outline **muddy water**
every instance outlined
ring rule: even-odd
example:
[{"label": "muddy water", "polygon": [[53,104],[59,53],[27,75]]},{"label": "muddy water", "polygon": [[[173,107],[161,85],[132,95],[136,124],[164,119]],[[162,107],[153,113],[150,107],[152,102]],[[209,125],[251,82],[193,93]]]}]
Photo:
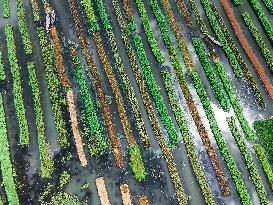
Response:
[{"label": "muddy water", "polygon": [[[129,184],[134,204],[138,204],[138,197],[142,194],[147,194],[151,204],[173,205],[177,204],[174,190],[167,167],[151,127],[133,74],[130,68],[129,60],[121,38],[121,34],[110,1],[105,1],[108,12],[111,14],[113,27],[122,59],[138,99],[145,123],[151,142],[151,150],[142,150],[144,161],[148,174],[147,181],[138,183],[132,176],[132,172],[129,166],[128,147],[117,111],[117,106],[113,97],[110,107],[117,132],[122,137],[120,141],[126,163],[124,169],[117,169],[114,164],[114,160],[111,152],[96,159],[89,156],[87,145],[85,149],[89,163],[87,168],[80,167],[75,148],[67,111],[64,108],[64,113],[68,126],[68,134],[70,145],[65,149],[60,149],[57,140],[57,136],[45,76],[39,43],[36,31],[36,26],[43,26],[45,17],[43,12],[41,23],[33,23],[30,1],[24,0],[24,4],[26,11],[26,20],[33,45],[33,55],[25,56],[17,24],[15,1],[11,1],[11,18],[5,20],[0,15],[0,42],[3,48],[4,60],[7,80],[0,83],[0,88],[3,98],[7,119],[7,124],[11,150],[11,155],[17,175],[16,180],[24,185],[19,189],[21,204],[40,204],[37,200],[39,195],[45,188],[48,182],[55,186],[49,193],[60,192],[58,179],[63,170],[67,170],[71,175],[72,181],[63,189],[68,193],[76,195],[90,204],[100,204],[94,180],[101,175],[105,178],[106,185],[111,203],[117,205],[122,203],[119,185],[125,182]],[[21,68],[22,82],[30,134],[30,145],[25,148],[19,147],[19,131],[12,93],[12,79],[9,67],[3,26],[7,23],[14,24],[18,60]],[[54,177],[50,180],[42,180],[39,176],[39,160],[37,136],[33,104],[26,65],[32,59],[37,65],[38,80],[40,84],[42,104],[45,120],[47,141],[50,145],[50,152],[55,160]],[[200,35],[197,28],[188,30],[176,7],[172,4],[174,14],[185,36],[196,67],[213,106],[218,124],[238,165],[243,164],[243,160],[229,131],[225,118],[234,112],[225,113],[221,110],[202,69],[191,43],[191,37]],[[218,204],[239,204],[239,199],[225,165],[221,162],[231,188],[232,196],[223,199],[210,163],[186,104],[182,92],[175,80],[175,90],[183,109],[194,139],[199,158]],[[248,84],[233,78],[233,73],[224,55],[223,51],[219,49],[219,54],[234,85],[240,102],[244,110],[245,115],[251,124],[256,120],[273,116],[273,106],[266,94],[253,68],[245,55],[243,55],[260,87],[267,103],[267,108],[263,110],[259,109]],[[67,49],[68,40],[78,43],[73,21],[66,1],[51,1],[52,5],[57,14],[57,26],[59,37],[63,39],[62,44],[65,67],[75,93],[76,105],[82,106],[78,88],[73,75],[72,66]],[[145,4],[157,40],[166,60],[162,67],[156,63],[144,33],[136,7],[132,0],[133,12],[137,19],[138,31],[143,38],[144,47],[147,53],[156,81],[159,86],[170,116],[174,119],[160,74],[161,69],[167,68],[173,73],[167,51],[147,0]],[[177,149],[173,150],[174,159],[186,193],[191,197],[189,204],[203,204],[203,198],[188,160],[184,144],[181,139]],[[106,95],[113,96],[113,94],[95,48],[92,36],[88,33],[89,48],[93,55]],[[183,62],[180,58],[190,89],[217,153],[220,157],[219,152],[212,135],[203,108],[185,68]],[[122,94],[134,134],[139,144],[140,140],[136,129],[135,122],[129,102],[122,89]],[[239,166],[253,199],[254,204],[258,204],[257,196],[244,166]],[[79,53],[93,100],[97,98],[88,69],[80,51]],[[244,5],[234,10],[242,26],[246,30],[240,17],[240,12],[247,9],[257,22],[253,12],[246,0]],[[261,62],[265,67],[269,76],[272,76],[249,33],[245,32],[252,46]],[[72,158],[63,164],[60,158],[72,152]],[[96,106],[98,117],[103,122],[102,108]],[[262,174],[262,178],[269,194],[270,188],[266,181],[266,177]],[[227,20],[217,0],[217,5],[223,17]],[[261,32],[271,50],[272,48],[265,34]],[[84,21],[82,8],[78,8],[83,23]],[[167,133],[159,119],[163,133],[167,138]],[[80,189],[86,182],[90,183],[87,189]],[[106,36],[102,35],[103,43],[108,44]],[[111,53],[109,46],[105,46],[107,53]],[[175,37],[171,35],[172,40],[175,46]],[[273,18],[267,14],[272,24]],[[4,193],[2,188],[0,186],[0,193]],[[269,198],[273,201],[273,196],[270,194]],[[114,73],[119,81],[118,73]],[[250,148],[254,143],[248,143]],[[82,140],[87,143],[88,138]],[[80,107],[77,112],[80,116]],[[208,20],[204,17],[208,26]],[[257,160],[253,152],[255,162]],[[259,171],[263,173],[259,165]],[[244,51],[239,47],[242,54]],[[42,12],[41,2],[39,4]],[[87,28],[85,22],[83,27]],[[110,58],[111,63],[115,62]]]}]

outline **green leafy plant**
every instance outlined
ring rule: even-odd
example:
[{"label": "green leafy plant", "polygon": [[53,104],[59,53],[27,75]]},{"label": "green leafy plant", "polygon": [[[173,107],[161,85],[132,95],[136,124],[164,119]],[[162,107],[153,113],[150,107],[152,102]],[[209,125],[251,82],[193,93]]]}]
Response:
[{"label": "green leafy plant", "polygon": [[41,94],[38,81],[34,63],[33,62],[29,62],[27,66],[30,80],[29,84],[30,84],[32,91],[33,99],[34,103],[34,107],[36,122],[37,131],[38,139],[39,152],[41,164],[41,174],[42,178],[51,178],[52,176],[53,171],[54,167],[53,159],[49,156],[48,150],[49,146],[46,141],[45,130],[44,117],[41,102]]},{"label": "green leafy plant", "polygon": [[[231,84],[225,71],[224,68],[219,60],[217,60],[214,65],[216,69],[215,69],[218,73],[223,84],[226,90],[235,113],[239,120],[243,130],[247,135],[247,138],[250,140],[254,140],[255,138],[255,136],[253,132],[249,126],[248,123],[243,114],[243,111],[240,105],[236,96],[235,90],[233,88],[232,84]],[[199,46],[200,52],[202,51],[205,55],[205,47],[203,46],[201,41],[199,41]],[[213,71],[212,68],[211,71]]]},{"label": "green leafy plant", "polygon": [[132,16],[130,22],[127,24],[126,29],[127,27],[127,32],[130,33],[136,31],[137,27],[136,23],[135,16]]},{"label": "green leafy plant", "polygon": [[273,190],[273,173],[270,165],[265,154],[263,149],[259,144],[255,144],[253,147],[260,162],[262,166],[263,170],[267,177],[269,183],[271,187],[271,190]]},{"label": "green leafy plant", "polygon": [[[222,171],[221,172],[221,167],[216,154],[213,148],[207,132],[201,118],[194,101],[193,97],[190,92],[189,87],[186,80],[175,49],[171,42],[169,45],[170,39],[168,33],[167,25],[164,16],[161,12],[159,7],[157,1],[151,0],[150,4],[155,15],[161,31],[166,38],[163,38],[166,45],[168,49],[172,65],[176,72],[176,74],[187,104],[189,108],[194,121],[197,128],[200,136],[208,154],[218,179],[221,187],[221,190],[225,196],[229,195],[229,189],[227,185],[225,177]],[[190,66],[189,68],[193,69],[193,64],[192,66],[191,59],[189,57],[184,59],[190,62],[185,65]],[[181,37],[179,30],[176,30],[177,34]],[[170,13],[168,16],[173,17]],[[173,20],[173,27],[175,27],[174,22]],[[188,50],[185,46],[184,50]],[[187,51],[184,52],[188,55]],[[167,4],[168,8],[170,6]]]},{"label": "green leafy plant", "polygon": [[232,0],[233,4],[236,6],[240,6],[242,4],[242,0]]},{"label": "green leafy plant", "polygon": [[67,185],[68,185],[71,179],[71,175],[66,171],[63,171],[60,176],[59,181],[59,188],[63,188]]},{"label": "green leafy plant", "polygon": [[268,47],[264,41],[262,36],[261,36],[260,32],[253,22],[249,13],[247,12],[242,13],[243,19],[249,30],[251,34],[254,38],[255,39],[258,46],[261,52],[261,53],[266,61],[267,65],[271,70],[273,73],[273,57]]},{"label": "green leafy plant", "polygon": [[128,33],[126,31],[126,25],[123,19],[117,0],[113,0],[112,3],[118,23],[122,33],[122,39],[126,49],[134,75],[138,86],[150,121],[156,138],[159,145],[162,151],[164,157],[166,161],[167,165],[176,194],[178,202],[184,205],[187,201],[187,198],[184,192],[183,186],[180,179],[174,160],[172,153],[166,142],[161,130],[160,126],[158,121],[149,95],[146,86],[143,75],[141,73],[138,65],[136,56],[133,48],[129,39]]},{"label": "green leafy plant", "polygon": [[[71,56],[74,67],[74,68],[73,72],[76,79],[77,85],[79,86],[81,97],[82,98],[86,114],[86,116],[89,127],[92,137],[93,138],[88,140],[93,144],[92,147],[96,151],[91,153],[95,155],[99,155],[103,154],[106,148],[106,143],[102,136],[102,131],[101,126],[97,117],[95,108],[94,107],[93,101],[89,93],[88,85],[87,84],[85,80],[83,71],[80,62],[79,58],[76,56]],[[96,144],[94,144],[94,140],[96,140]]]},{"label": "green leafy plant", "polygon": [[273,43],[273,28],[270,23],[263,10],[258,0],[249,0],[249,2],[256,14],[259,20],[264,31],[267,35],[271,43]]},{"label": "green leafy plant", "polygon": [[29,34],[27,28],[25,16],[25,10],[23,5],[23,1],[21,0],[16,0],[16,5],[18,21],[19,29],[23,42],[24,49],[26,54],[31,54],[32,52],[32,45]]},{"label": "green leafy plant", "polygon": [[9,7],[10,1],[11,0],[2,0],[3,17],[5,18],[9,18],[11,13],[10,10],[10,5]]},{"label": "green leafy plant", "polygon": [[[116,102],[120,119],[125,135],[127,141],[129,145],[135,152],[130,152],[130,158],[131,162],[133,161],[138,164],[138,168],[140,169],[135,169],[134,167],[134,163],[130,163],[135,176],[137,180],[142,180],[143,174],[140,173],[140,170],[145,173],[145,170],[142,158],[132,130],[132,128],[129,122],[129,120],[126,113],[124,101],[116,79],[113,73],[109,60],[103,47],[102,40],[99,33],[97,32],[93,35],[95,42],[98,51],[99,57],[103,65],[103,67],[109,82],[114,95],[114,98]],[[137,148],[139,152],[136,153]],[[136,148],[133,147],[138,147]]]},{"label": "green leafy plant", "polygon": [[230,31],[228,29],[225,22],[217,8],[215,4],[213,4],[215,3],[211,4],[212,9],[215,15],[224,34],[226,38],[228,43],[233,51],[236,57],[239,64],[240,64],[241,68],[248,80],[252,90],[253,90],[256,97],[260,106],[263,108],[265,108],[266,104],[264,99],[257,84],[257,83],[252,74],[249,70],[246,63],[241,54],[232,36]]},{"label": "green leafy plant", "polygon": [[[91,52],[89,51],[86,36],[82,28],[81,21],[78,13],[77,10],[76,2],[73,0],[68,0],[68,2],[69,8],[72,14],[73,20],[75,24],[77,32],[78,37],[80,40],[80,44],[82,48],[82,51],[91,74],[92,80],[95,86],[95,89],[97,93],[97,95],[99,99],[100,105],[102,108],[103,114],[108,132],[112,148],[116,163],[117,167],[121,168],[125,165],[124,164],[121,148],[118,140],[113,121],[111,111],[110,113],[110,108],[106,100],[106,99],[98,71],[93,59]],[[101,40],[97,31],[93,35],[94,39],[99,40]],[[77,55],[75,49],[72,49],[72,52],[76,54],[73,55]],[[96,47],[99,49],[104,49],[99,46]],[[92,12],[92,7],[90,7],[90,12]],[[92,18],[92,20],[96,20],[94,19]]]},{"label": "green leafy plant", "polygon": [[268,10],[270,14],[273,14],[273,4],[271,0],[262,0],[264,4]]},{"label": "green leafy plant", "polygon": [[20,134],[20,143],[23,144],[29,144],[29,135],[28,124],[26,116],[26,112],[24,104],[23,92],[22,90],[20,68],[18,64],[18,60],[16,54],[16,47],[14,38],[13,29],[12,25],[6,23],[5,28],[5,32],[7,44],[8,52],[8,56],[13,82],[13,91],[14,101],[17,117],[19,122]]},{"label": "green leafy plant", "polygon": [[152,51],[158,63],[161,64],[165,62],[164,57],[159,47],[155,38],[154,33],[151,27],[149,20],[144,4],[142,0],[135,0],[138,10],[139,11],[143,27]]},{"label": "green leafy plant", "polygon": [[5,113],[3,105],[2,95],[0,95],[0,147],[1,151],[0,156],[0,160],[2,175],[3,183],[9,204],[18,205],[20,204],[19,201],[18,195],[16,191],[16,187],[15,182],[13,178],[13,173],[12,162],[10,156],[9,143],[7,133],[7,129],[5,117]]},{"label": "green leafy plant", "polygon": [[269,119],[257,121],[254,122],[254,128],[261,145],[264,149],[272,165],[273,163],[273,132],[272,134],[273,126],[273,118]]},{"label": "green leafy plant", "polygon": [[[126,113],[124,101],[123,97],[122,97],[120,89],[116,79],[113,73],[109,60],[103,47],[102,40],[100,35],[97,31],[93,36],[96,45],[100,60],[103,65],[104,71],[110,84],[111,89],[112,89],[115,101],[116,102],[119,116],[125,135],[127,141],[130,147],[135,146],[139,146],[136,144],[136,140],[133,133],[128,117]],[[138,162],[139,162],[143,163],[141,155],[139,159],[138,157]],[[139,173],[134,172],[135,176]],[[134,157],[136,156],[132,156],[130,157]],[[144,169],[144,164],[143,167]]]},{"label": "green leafy plant", "polygon": [[[93,37],[98,52],[99,58],[103,66],[104,71],[110,84],[111,89],[112,89],[117,106],[118,110],[118,112],[121,122],[126,138],[130,147],[133,146],[137,146],[132,130],[131,126],[128,119],[125,109],[124,98],[123,100],[119,86],[115,77],[111,66],[102,42],[102,39],[100,34],[98,31],[94,32],[93,33]],[[141,155],[140,154],[140,158],[137,160],[143,164]],[[94,12],[92,7],[90,7],[88,12]],[[93,23],[97,23],[96,19],[92,19]],[[134,172],[135,176],[136,175],[138,173]],[[134,168],[133,171],[135,171]],[[137,156],[132,156],[135,157]],[[143,167],[144,169],[144,164]]]},{"label": "green leafy plant", "polygon": [[91,33],[94,33],[99,31],[100,29],[96,19],[96,17],[93,10],[91,1],[89,0],[81,0],[81,3],[84,9],[86,15],[88,26],[89,29]]},{"label": "green leafy plant", "polygon": [[[181,46],[181,49],[183,52],[184,61],[188,70],[200,99],[206,113],[206,115],[210,123],[211,129],[213,133],[220,152],[228,168],[232,178],[241,200],[242,204],[251,204],[251,199],[247,190],[245,184],[236,164],[229,150],[226,142],[224,137],[219,129],[209,100],[207,96],[198,74],[192,65],[192,61],[185,41],[182,34],[179,30],[176,22],[169,6],[167,3],[167,0],[161,0],[164,7],[170,23],[172,25],[174,34],[177,36],[177,40],[184,42]],[[175,68],[178,79],[181,87],[184,94],[185,99],[189,99],[190,94],[186,82],[180,63],[176,55],[174,55],[175,49],[170,47],[169,50],[170,55],[173,67]],[[194,106],[193,103],[188,105],[190,109]],[[219,169],[215,171],[219,173]]]},{"label": "green leafy plant", "polygon": [[149,0],[149,3],[156,18],[157,22],[159,25],[160,30],[164,41],[164,43],[167,47],[168,49],[171,45],[172,47],[172,42],[170,36],[169,37],[169,32],[167,28],[165,19],[162,13],[158,4],[155,0]]},{"label": "green leafy plant", "polygon": [[137,34],[136,34],[133,39],[134,44],[136,49],[137,56],[141,66],[142,71],[143,69],[143,74],[146,81],[151,94],[157,107],[157,109],[159,113],[164,125],[166,128],[168,133],[170,146],[174,146],[177,144],[178,140],[178,135],[176,131],[175,127],[169,115],[165,104],[163,98],[161,94],[158,86],[154,78],[145,50],[144,50],[142,41],[141,37]]},{"label": "green leafy plant", "polygon": [[256,137],[253,131],[250,127],[248,122],[245,117],[243,113],[243,111],[240,105],[233,86],[225,70],[223,65],[220,61],[216,61],[215,63],[215,67],[221,79],[229,97],[230,101],[231,104],[236,115],[245,134],[247,139],[250,140],[255,140]]},{"label": "green leafy plant", "polygon": [[2,81],[6,79],[5,69],[4,66],[3,57],[2,48],[0,48],[0,81]]},{"label": "green leafy plant", "polygon": [[207,54],[202,44],[202,43],[201,39],[197,38],[193,38],[192,41],[194,47],[197,54],[199,58],[199,60],[211,85],[214,92],[224,111],[229,112],[230,108],[230,105],[228,100],[226,96],[225,95],[221,82],[216,74],[214,70],[213,64],[211,63]]},{"label": "green leafy plant", "polygon": [[139,181],[141,181],[145,179],[147,175],[147,171],[146,173],[145,168],[142,159],[141,153],[138,146],[137,145],[133,145],[129,147],[130,160],[130,164],[134,174],[135,178]]},{"label": "green leafy plant", "polygon": [[265,71],[259,60],[256,56],[253,50],[248,42],[248,40],[245,35],[243,30],[242,30],[238,21],[235,14],[234,14],[233,10],[230,6],[228,1],[226,0],[220,0],[221,4],[232,26],[233,30],[249,59],[253,65],[260,78],[264,85],[264,86],[268,93],[271,99],[273,99],[273,86],[271,83],[269,78],[265,72]]},{"label": "green leafy plant", "polygon": [[251,180],[254,186],[261,204],[269,204],[266,191],[262,181],[261,177],[257,168],[250,152],[246,144],[237,127],[235,119],[232,117],[227,119],[229,126],[229,127],[238,147],[244,160]]}]

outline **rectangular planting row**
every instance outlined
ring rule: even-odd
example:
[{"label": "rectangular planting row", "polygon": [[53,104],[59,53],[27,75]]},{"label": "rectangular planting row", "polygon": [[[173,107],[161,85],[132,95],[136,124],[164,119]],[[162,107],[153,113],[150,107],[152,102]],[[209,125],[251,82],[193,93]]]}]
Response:
[{"label": "rectangular planting row", "polygon": [[30,82],[29,83],[31,87],[32,91],[33,98],[34,104],[35,119],[37,131],[38,140],[39,154],[40,158],[41,176],[43,178],[51,178],[53,173],[54,168],[54,164],[53,160],[49,155],[49,146],[47,142],[46,143],[45,129],[44,116],[42,108],[41,99],[41,94],[37,77],[36,68],[34,63],[33,62],[29,62],[27,68],[28,66],[28,70]]},{"label": "rectangular planting row", "polygon": [[20,135],[20,142],[22,145],[29,144],[29,133],[28,124],[26,116],[26,112],[24,104],[24,100],[22,87],[21,78],[21,73],[20,75],[21,70],[18,64],[18,60],[16,54],[16,47],[14,37],[13,26],[9,24],[5,24],[5,33],[7,44],[8,53],[8,57],[10,68],[11,71],[13,84],[12,89],[17,118],[19,123]]},{"label": "rectangular planting row", "polygon": [[22,0],[16,0],[16,6],[18,21],[19,31],[21,35],[24,49],[26,54],[31,54],[32,52],[32,45],[28,31],[26,23],[25,12],[24,5]]},{"label": "rectangular planting row", "polygon": [[0,96],[0,150],[1,148],[0,157],[1,170],[2,174],[3,186],[4,187],[8,202],[13,205],[18,205],[20,204],[18,196],[16,189],[16,186],[14,178],[13,179],[14,171],[12,166],[12,162],[10,154],[10,148],[9,141],[7,133],[7,127],[6,123],[5,112],[3,104],[2,93]]},{"label": "rectangular planting row", "polygon": [[268,68],[270,68],[273,73],[273,57],[268,47],[264,41],[262,36],[261,36],[260,32],[253,22],[249,13],[247,12],[242,13],[243,19],[249,30],[252,36],[255,40],[267,64]]},{"label": "rectangular planting row", "polygon": [[[208,120],[209,120],[210,126],[217,143],[224,142],[224,139],[215,119],[208,97],[196,70],[193,64],[190,53],[187,47],[187,44],[181,31],[180,30],[178,25],[172,12],[170,4],[165,0],[163,0],[162,3],[165,13],[172,28],[174,34],[182,52],[184,61],[187,69],[194,84],[195,89],[200,99],[204,109],[206,115]],[[199,125],[196,123],[201,120],[199,113],[194,114],[193,110],[197,110],[194,102],[189,90],[184,74],[174,47],[173,46],[169,48],[169,50],[173,67],[176,71],[177,76],[185,98],[186,100],[188,97],[188,106],[192,113],[193,118],[197,118],[195,120],[197,127],[199,126],[198,130],[204,145],[207,146],[208,155],[212,156],[211,161],[220,186],[222,192],[224,196],[229,195],[229,190],[226,179],[222,170],[220,164],[214,151],[211,145],[211,142],[205,140],[208,138],[208,134],[203,124]]]}]

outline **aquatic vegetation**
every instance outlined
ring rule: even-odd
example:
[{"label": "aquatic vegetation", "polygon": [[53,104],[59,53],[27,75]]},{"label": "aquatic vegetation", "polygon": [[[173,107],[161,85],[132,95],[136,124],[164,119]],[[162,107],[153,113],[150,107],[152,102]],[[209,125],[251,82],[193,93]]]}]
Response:
[{"label": "aquatic vegetation", "polygon": [[8,52],[8,56],[10,68],[12,74],[13,82],[13,88],[14,102],[20,130],[20,142],[22,145],[29,144],[29,133],[28,124],[26,116],[26,112],[24,104],[24,100],[22,87],[20,70],[21,70],[18,64],[18,60],[16,54],[16,47],[14,37],[13,26],[9,24],[8,24],[6,25],[5,26],[5,33],[7,44]]},{"label": "aquatic vegetation", "polygon": [[4,110],[2,94],[0,96],[0,145],[1,151],[0,156],[1,168],[2,174],[3,186],[7,195],[8,202],[11,204],[18,205],[20,204],[18,196],[16,189],[16,185],[13,176],[13,170],[12,163],[10,155],[10,149],[7,132],[7,127],[5,118],[5,110]]},{"label": "aquatic vegetation", "polygon": [[3,53],[1,47],[0,49],[0,81],[2,81],[6,79],[5,69],[3,61]]},{"label": "aquatic vegetation", "polygon": [[264,171],[267,177],[267,178],[272,190],[273,190],[273,172],[270,165],[264,152],[262,147],[258,144],[255,144],[253,147],[256,153],[256,154],[258,157]]},{"label": "aquatic vegetation", "polygon": [[[273,86],[270,78],[273,70],[273,61],[270,45],[270,31],[269,16],[272,9],[269,1],[263,0],[264,5],[256,0],[245,1],[233,0],[231,5],[227,0],[214,1],[202,0],[175,1],[163,0],[110,0],[68,0],[60,2],[31,0],[27,3],[22,0],[1,0],[2,12],[0,24],[2,39],[0,47],[0,157],[0,204],[82,205],[97,204],[109,205],[113,203],[149,205],[159,201],[163,204],[201,204],[214,205],[232,200],[234,204],[251,205],[255,203],[270,204],[273,187],[272,156],[272,112]],[[248,28],[245,34],[241,28]],[[242,17],[239,22],[236,17]],[[264,39],[265,33],[269,39]],[[252,18],[252,14],[259,18]]]},{"label": "aquatic vegetation", "polygon": [[9,18],[11,14],[10,9],[10,0],[2,0],[2,9],[4,18]]},{"label": "aquatic vegetation", "polygon": [[165,62],[164,57],[159,47],[158,46],[157,42],[155,38],[154,33],[152,30],[149,20],[144,4],[142,0],[135,0],[135,2],[137,6],[138,10],[140,14],[143,27],[152,51],[158,63],[161,64]]},{"label": "aquatic vegetation", "polygon": [[31,54],[32,52],[32,45],[28,31],[26,23],[25,12],[24,6],[23,5],[23,1],[21,0],[16,0],[16,5],[18,20],[19,30],[21,34],[25,52],[27,54]]},{"label": "aquatic vegetation", "polygon": [[258,18],[264,31],[267,35],[272,45],[273,41],[273,29],[271,25],[262,8],[260,4],[257,0],[250,0],[249,2]]},{"label": "aquatic vegetation", "polygon": [[270,119],[268,119],[257,121],[254,122],[254,128],[256,132],[257,137],[259,140],[261,145],[264,149],[272,165],[273,161],[273,146],[272,142],[273,138],[272,127],[273,129],[273,118]]},{"label": "aquatic vegetation", "polygon": [[53,195],[50,202],[49,203],[45,202],[42,202],[42,205],[87,205],[87,203],[85,202],[80,201],[76,196],[70,195],[64,192],[58,192],[57,194]]},{"label": "aquatic vegetation", "polygon": [[250,86],[254,93],[256,98],[257,98],[259,105],[263,108],[267,107],[266,106],[264,98],[262,95],[257,83],[253,75],[249,70],[245,60],[244,59],[237,46],[234,39],[231,34],[231,33],[228,29],[225,22],[217,8],[215,4],[211,4],[211,7],[216,17],[223,32],[226,37],[227,41],[228,42],[236,57],[238,62],[239,63],[244,74],[249,82]]},{"label": "aquatic vegetation", "polygon": [[249,13],[248,12],[244,12],[242,15],[245,23],[247,26],[250,32],[254,38],[261,52],[267,63],[267,65],[271,70],[273,73],[273,57],[269,49],[263,39],[263,38],[260,33],[258,29],[253,22],[251,18]]},{"label": "aquatic vegetation", "polygon": [[35,66],[34,62],[29,62],[27,68],[28,66],[28,71],[30,80],[29,84],[31,85],[34,104],[34,108],[36,120],[37,133],[38,137],[39,150],[41,165],[41,177],[44,178],[48,178],[52,177],[52,174],[54,170],[54,165],[53,160],[49,155],[49,146],[47,142],[46,141],[45,131],[44,116],[41,103],[41,94],[38,81],[37,76],[36,66]]}]

